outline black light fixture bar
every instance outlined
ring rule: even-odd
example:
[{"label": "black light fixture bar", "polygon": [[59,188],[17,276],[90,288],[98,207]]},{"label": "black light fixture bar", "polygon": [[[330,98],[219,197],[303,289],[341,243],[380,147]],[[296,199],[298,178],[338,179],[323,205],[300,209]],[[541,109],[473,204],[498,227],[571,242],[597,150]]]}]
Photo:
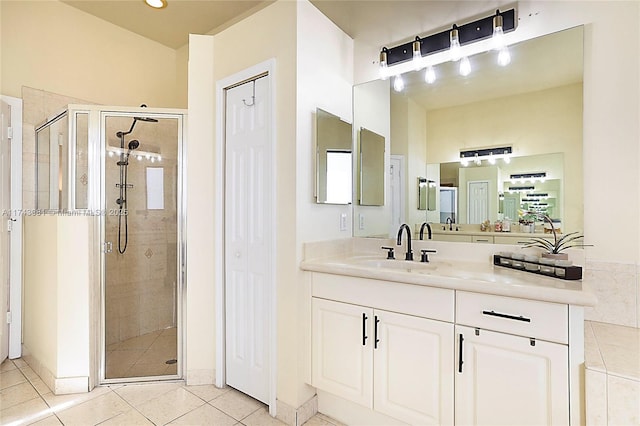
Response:
[{"label": "black light fixture bar", "polygon": [[527,195],[529,196],[527,197],[540,197],[538,198],[548,197],[548,193],[531,193]]},{"label": "black light fixture bar", "polygon": [[460,151],[460,159],[468,158],[466,159],[474,159],[476,156],[481,157],[486,157],[492,155],[503,155],[512,153],[512,147],[499,147],[495,148],[491,148],[472,150]]},{"label": "black light fixture bar", "polygon": [[522,191],[533,190],[536,188],[533,186],[511,186],[507,189],[510,191]]},{"label": "black light fixture bar", "polygon": [[[463,45],[489,38],[493,35],[493,19],[497,14],[495,14],[456,27],[458,33],[460,45]],[[450,34],[451,28],[436,34],[426,36],[422,38],[416,37],[420,42],[422,57],[445,50],[450,49]],[[387,49],[387,65],[389,66],[408,61],[413,59],[413,43],[417,40],[413,40],[404,44]],[[514,8],[503,12],[497,12],[503,17],[503,32],[506,33],[515,30],[517,21]]]},{"label": "black light fixture bar", "polygon": [[511,180],[523,179],[527,180],[528,179],[533,179],[546,178],[546,172],[538,172],[534,173],[529,173],[513,174],[509,175]]}]

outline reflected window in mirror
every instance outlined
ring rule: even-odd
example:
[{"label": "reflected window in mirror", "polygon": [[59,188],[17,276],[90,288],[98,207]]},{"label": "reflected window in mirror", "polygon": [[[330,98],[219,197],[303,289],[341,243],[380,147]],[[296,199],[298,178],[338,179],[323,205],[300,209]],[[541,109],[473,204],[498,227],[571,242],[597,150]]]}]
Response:
[{"label": "reflected window in mirror", "polygon": [[352,125],[337,116],[318,108],[316,112],[316,202],[322,204],[350,204],[352,200],[352,180],[353,174],[352,161]]}]

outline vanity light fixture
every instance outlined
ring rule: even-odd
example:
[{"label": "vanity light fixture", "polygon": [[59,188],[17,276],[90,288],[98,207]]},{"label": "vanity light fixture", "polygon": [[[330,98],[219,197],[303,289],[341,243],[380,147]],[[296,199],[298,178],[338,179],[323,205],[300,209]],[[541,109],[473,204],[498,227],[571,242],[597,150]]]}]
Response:
[{"label": "vanity light fixture", "polygon": [[535,190],[535,187],[533,186],[509,186],[508,188],[509,192],[517,192],[530,191]]},{"label": "vanity light fixture", "polygon": [[503,12],[497,11],[488,16],[460,25],[455,24],[449,29],[423,37],[417,37],[413,40],[391,48],[383,47],[380,53],[380,67],[381,77],[397,74],[398,72],[391,72],[386,68],[399,64],[411,61],[417,56],[418,48],[417,40],[419,43],[419,50],[422,58],[440,52],[451,51],[447,58],[456,61],[463,57],[461,49],[466,45],[479,41],[492,38],[495,31],[495,24],[502,24],[499,31],[503,35],[516,29],[517,21],[515,8]]},{"label": "vanity light fixture", "polygon": [[502,159],[507,163],[509,162],[509,158],[512,153],[512,149],[511,145],[506,147],[500,147],[470,150],[460,151],[460,163],[466,167],[471,159],[477,165],[481,165],[482,160],[487,160],[493,165],[498,159]]},{"label": "vanity light fixture", "polygon": [[167,0],[144,0],[145,4],[155,9],[161,9],[166,7],[168,3],[167,4]]},{"label": "vanity light fixture", "polygon": [[401,75],[396,75],[394,78],[393,83],[393,87],[396,92],[402,92],[404,89],[404,82]]},{"label": "vanity light fixture", "polygon": [[388,50],[385,46],[381,51],[380,53],[379,60],[379,68],[380,76],[382,80],[386,80],[387,79],[389,75],[388,70],[388,63],[387,54]]},{"label": "vanity light fixture", "polygon": [[540,182],[544,182],[546,179],[546,172],[537,172],[535,173],[529,173],[511,174],[510,177],[511,182],[518,182],[518,181],[523,183],[527,181],[535,182],[540,179]]},{"label": "vanity light fixture", "polygon": [[493,29],[492,42],[495,50],[498,50],[498,56],[497,61],[500,66],[506,66],[511,62],[511,58],[509,50],[505,41],[503,29],[503,24],[504,20],[499,10],[496,10],[496,14],[493,19]]},{"label": "vanity light fixture", "polygon": [[450,32],[450,46],[449,48],[451,60],[455,62],[461,59],[461,54],[460,52],[461,48],[459,40],[459,32],[457,27],[454,23],[452,30]]},{"label": "vanity light fixture", "polygon": [[413,61],[415,71],[418,71],[423,68],[423,60],[421,52],[421,43],[420,39],[417,35],[415,39],[412,46],[413,56],[412,62]]}]

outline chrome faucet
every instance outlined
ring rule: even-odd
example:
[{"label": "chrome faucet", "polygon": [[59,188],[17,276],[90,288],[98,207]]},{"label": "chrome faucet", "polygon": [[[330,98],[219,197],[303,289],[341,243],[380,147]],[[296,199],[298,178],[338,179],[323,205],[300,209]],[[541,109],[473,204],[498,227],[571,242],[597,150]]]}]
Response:
[{"label": "chrome faucet", "polygon": [[446,222],[446,224],[449,224],[449,230],[451,231],[453,230],[452,225],[454,221],[453,220],[451,217],[447,217]]},{"label": "chrome faucet", "polygon": [[402,236],[403,230],[407,229],[406,230],[407,236],[407,251],[405,256],[405,260],[412,261],[413,261],[413,254],[411,246],[411,234],[409,226],[406,224],[402,224],[399,229],[397,237],[397,244],[399,247],[402,243]]},{"label": "chrome faucet", "polygon": [[419,235],[419,239],[422,240],[423,240],[425,226],[427,228],[428,234],[428,239],[431,240],[432,238],[432,230],[430,224],[426,222],[424,222],[421,226]]}]

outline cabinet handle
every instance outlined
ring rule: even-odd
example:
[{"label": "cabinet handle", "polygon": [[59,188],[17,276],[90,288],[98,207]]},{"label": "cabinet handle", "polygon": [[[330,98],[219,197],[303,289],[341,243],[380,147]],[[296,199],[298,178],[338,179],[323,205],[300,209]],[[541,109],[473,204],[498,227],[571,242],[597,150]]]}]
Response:
[{"label": "cabinet handle", "polygon": [[377,349],[378,341],[379,343],[378,334],[378,324],[380,321],[377,316],[374,316],[374,349]]},{"label": "cabinet handle", "polygon": [[368,338],[366,334],[366,322],[368,318],[364,312],[362,315],[362,345],[365,346],[366,344],[366,339]]},{"label": "cabinet handle", "polygon": [[464,339],[462,334],[460,334],[459,337],[459,353],[458,372],[461,373],[462,373],[463,360],[463,343]]},{"label": "cabinet handle", "polygon": [[531,320],[532,319],[521,316],[515,316],[507,314],[499,313],[492,311],[482,311],[482,314],[485,315],[514,320],[526,322],[531,322]]}]

